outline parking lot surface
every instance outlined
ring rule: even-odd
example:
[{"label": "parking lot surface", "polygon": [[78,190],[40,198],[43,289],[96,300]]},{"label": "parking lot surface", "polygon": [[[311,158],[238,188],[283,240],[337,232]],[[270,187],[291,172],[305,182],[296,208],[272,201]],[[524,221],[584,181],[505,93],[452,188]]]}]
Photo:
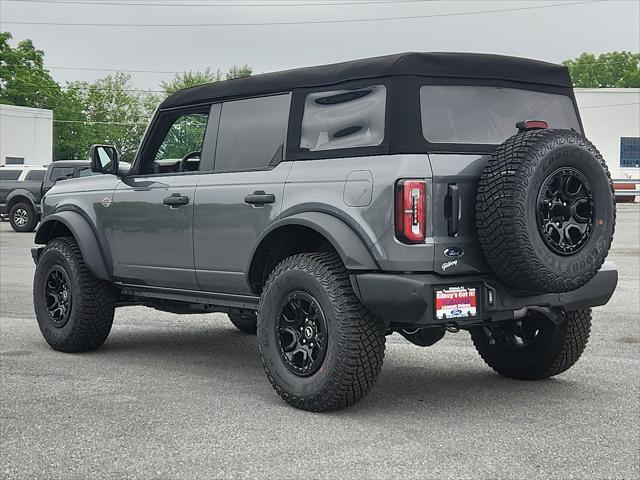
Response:
[{"label": "parking lot surface", "polygon": [[609,305],[595,309],[591,340],[581,360],[567,372],[547,381],[525,382],[502,378],[486,367],[473,348],[468,333],[449,334],[433,348],[418,348],[396,334],[388,338],[384,369],[376,385],[361,404],[335,413],[313,414],[288,407],[272,390],[262,369],[255,337],[238,333],[223,314],[177,316],[140,307],[118,308],[111,336],[100,350],[83,354],[63,354],[50,349],[40,335],[33,312],[31,287],[34,268],[29,252],[34,234],[15,234],[4,221],[0,226],[0,478],[304,478],[640,478],[640,205],[620,205],[613,249],[608,259],[617,263],[620,274],[619,286]]}]

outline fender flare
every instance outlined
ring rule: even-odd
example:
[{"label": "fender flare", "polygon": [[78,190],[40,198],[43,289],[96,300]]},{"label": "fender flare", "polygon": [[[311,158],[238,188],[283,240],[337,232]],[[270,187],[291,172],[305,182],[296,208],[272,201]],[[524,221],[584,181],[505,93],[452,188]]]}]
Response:
[{"label": "fender flare", "polygon": [[21,200],[16,200],[16,197],[23,197],[29,202],[36,213],[37,213],[37,204],[35,196],[32,192],[26,189],[22,188],[18,188],[11,191],[8,195],[6,199],[7,211],[9,211],[12,204],[20,201]]},{"label": "fender flare", "polygon": [[264,239],[279,228],[290,225],[297,225],[307,227],[321,234],[334,248],[342,260],[347,270],[379,270],[379,266],[361,237],[345,222],[337,217],[323,212],[311,211],[298,213],[278,220],[262,233],[251,256],[251,265],[258,250]]},{"label": "fender flare", "polygon": [[104,280],[111,281],[101,248],[96,235],[88,221],[83,216],[76,212],[72,211],[63,211],[46,216],[48,217],[41,223],[36,232],[35,239],[35,244],[46,244],[50,239],[53,228],[59,223],[63,224],[72,234],[79,246],[84,261],[88,268],[96,277]]}]

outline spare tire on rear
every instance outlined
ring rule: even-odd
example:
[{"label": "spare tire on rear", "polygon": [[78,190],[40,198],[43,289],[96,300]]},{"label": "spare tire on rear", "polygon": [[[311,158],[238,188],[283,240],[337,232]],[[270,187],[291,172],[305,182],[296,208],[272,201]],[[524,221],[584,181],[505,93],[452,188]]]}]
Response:
[{"label": "spare tire on rear", "polygon": [[599,151],[584,136],[569,130],[538,129],[522,132],[508,139],[496,149],[481,175],[476,196],[476,227],[481,247],[490,266],[509,288],[524,293],[566,292],[576,289],[587,283],[601,267],[609,251],[615,226],[615,200],[612,181],[606,165]]}]

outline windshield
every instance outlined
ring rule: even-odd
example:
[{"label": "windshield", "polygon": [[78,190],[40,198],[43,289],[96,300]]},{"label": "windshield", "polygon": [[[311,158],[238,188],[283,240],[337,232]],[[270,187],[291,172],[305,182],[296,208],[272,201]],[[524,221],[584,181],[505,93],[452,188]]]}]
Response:
[{"label": "windshield", "polygon": [[420,92],[422,127],[424,138],[432,143],[499,144],[517,132],[515,123],[525,120],[544,120],[549,124],[549,128],[570,129],[581,131],[573,104],[569,96],[517,89],[479,86],[422,86]]}]

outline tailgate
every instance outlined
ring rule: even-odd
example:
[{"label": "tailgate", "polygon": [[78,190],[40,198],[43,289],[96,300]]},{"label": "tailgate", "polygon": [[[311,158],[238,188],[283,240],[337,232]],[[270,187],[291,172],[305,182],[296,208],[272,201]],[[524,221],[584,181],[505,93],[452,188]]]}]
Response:
[{"label": "tailgate", "polygon": [[445,275],[458,275],[464,273],[488,272],[489,268],[485,261],[476,235],[475,218],[475,198],[478,181],[484,167],[490,156],[473,154],[429,154],[433,175],[433,196],[432,200],[433,240],[435,245],[434,264],[434,272]]}]

